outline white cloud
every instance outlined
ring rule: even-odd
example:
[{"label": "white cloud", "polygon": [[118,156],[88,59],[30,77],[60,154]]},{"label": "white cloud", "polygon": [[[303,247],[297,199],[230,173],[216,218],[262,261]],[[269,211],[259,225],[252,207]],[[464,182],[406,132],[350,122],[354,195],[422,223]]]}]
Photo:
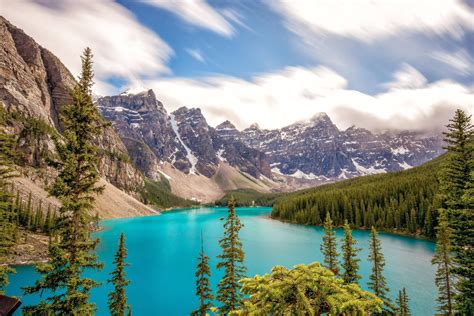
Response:
[{"label": "white cloud", "polygon": [[388,83],[383,86],[393,89],[409,89],[422,88],[427,82],[427,80],[419,71],[408,64],[403,64],[400,70],[394,73],[393,77],[393,81]]},{"label": "white cloud", "polygon": [[187,50],[186,48],[186,52],[192,57],[196,60],[202,63],[206,63],[205,59],[200,50],[198,49],[192,49],[188,48]]},{"label": "white cloud", "polygon": [[221,14],[215,10],[204,0],[142,0],[143,3],[164,9],[165,9],[175,14],[188,23],[207,29],[227,37],[230,37],[234,32],[233,28]]},{"label": "white cloud", "polygon": [[422,80],[415,81],[415,86],[411,83],[406,87],[401,86],[373,96],[353,90],[349,90],[345,79],[327,67],[308,68],[298,67],[290,67],[277,72],[258,76],[249,81],[227,76],[216,76],[195,80],[180,78],[164,80],[151,80],[142,84],[154,89],[157,95],[170,111],[182,106],[200,107],[211,125],[217,125],[228,118],[240,128],[244,128],[255,122],[264,128],[277,128],[311,117],[318,112],[326,112],[340,128],[347,128],[353,124],[374,130],[394,129],[439,130],[444,126],[457,106],[473,112],[474,87],[467,87],[451,81],[439,81],[429,84]]},{"label": "white cloud", "polygon": [[409,31],[423,32],[427,31],[439,34],[449,34],[455,37],[460,37],[463,33],[463,28],[474,29],[474,11],[461,0],[361,0],[355,1],[333,0],[318,0],[274,1],[268,0],[269,5],[278,12],[286,19],[287,27],[304,38],[311,37],[315,35],[333,34],[345,37],[350,37],[369,42],[374,40]]},{"label": "white cloud", "polygon": [[434,59],[442,62],[454,69],[461,74],[466,75],[473,73],[474,63],[473,59],[465,49],[460,49],[454,52],[440,51],[435,52],[430,56]]},{"label": "white cloud", "polygon": [[78,74],[80,69],[80,55],[83,49],[88,46],[94,51],[94,67],[96,74],[96,92],[103,94],[111,91],[111,87],[104,80],[111,75],[130,79],[170,72],[166,64],[173,52],[171,48],[157,35],[140,24],[130,12],[120,5],[112,1],[106,0],[91,1],[83,0],[65,0],[61,2],[42,3],[26,0],[19,1],[2,1],[1,14],[15,25],[21,28],[41,45],[53,52],[74,74]]}]

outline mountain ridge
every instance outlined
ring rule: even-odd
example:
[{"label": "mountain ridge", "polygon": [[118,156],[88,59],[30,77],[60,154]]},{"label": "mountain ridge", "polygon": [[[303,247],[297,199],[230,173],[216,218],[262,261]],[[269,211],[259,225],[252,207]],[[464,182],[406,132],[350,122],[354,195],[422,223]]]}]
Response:
[{"label": "mountain ridge", "polygon": [[[186,174],[199,174],[211,179],[217,172],[220,163],[226,163],[257,180],[269,179],[273,191],[289,190],[332,182],[363,175],[403,170],[418,165],[435,157],[442,153],[441,137],[426,137],[419,133],[407,131],[391,131],[376,133],[354,126],[341,131],[325,112],[315,113],[312,117],[275,130],[260,129],[256,123],[243,130],[238,130],[230,120],[226,120],[214,127],[210,126],[199,108],[181,107],[169,113],[151,89],[133,94],[129,92],[118,95],[99,98],[97,103],[104,116],[113,122],[118,134],[125,138],[130,137],[129,127],[140,128],[153,131],[153,124],[160,120],[164,127],[157,139],[148,139],[132,134],[155,152],[155,163],[141,168],[144,173],[153,176],[148,167],[157,168],[165,162]],[[147,98],[152,95],[153,103],[159,104],[159,110],[154,113],[160,118],[147,120],[144,115],[139,123],[123,117],[130,110],[137,110],[133,107],[139,98]],[[162,155],[156,146],[163,146],[171,155]],[[127,121],[129,125],[121,128],[122,121]],[[128,148],[133,158],[134,148]],[[168,141],[161,140],[164,136]]]}]

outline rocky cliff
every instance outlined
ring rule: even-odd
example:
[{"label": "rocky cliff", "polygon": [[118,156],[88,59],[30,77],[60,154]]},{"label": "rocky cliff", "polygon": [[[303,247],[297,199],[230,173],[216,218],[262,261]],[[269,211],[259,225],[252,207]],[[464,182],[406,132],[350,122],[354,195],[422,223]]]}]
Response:
[{"label": "rocky cliff", "polygon": [[[61,133],[61,123],[59,118],[63,107],[71,102],[69,92],[75,83],[75,79],[61,61],[50,52],[36,43],[33,39],[2,17],[0,17],[0,87],[0,100],[2,108],[6,115],[6,124],[2,128],[19,136],[17,151],[20,155],[18,163],[24,167],[28,175],[32,177],[36,173],[35,179],[40,179],[39,174],[43,175],[42,180],[47,183],[54,176],[54,172],[46,167],[44,159],[47,155],[55,154],[52,135]],[[143,175],[132,164],[125,146],[112,127],[108,127],[102,134],[97,136],[96,142],[100,149],[100,158],[99,170],[101,175],[108,181],[119,188],[133,194],[143,186]]]}]

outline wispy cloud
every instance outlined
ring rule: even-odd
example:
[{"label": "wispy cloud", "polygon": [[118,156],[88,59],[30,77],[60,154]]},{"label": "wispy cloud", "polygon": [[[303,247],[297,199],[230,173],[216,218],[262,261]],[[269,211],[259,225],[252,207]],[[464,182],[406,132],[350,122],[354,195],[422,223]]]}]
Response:
[{"label": "wispy cloud", "polygon": [[460,74],[465,75],[474,74],[474,62],[472,58],[465,49],[460,49],[454,52],[442,51],[437,51],[432,54],[431,57],[436,60],[440,61],[445,64],[452,68]]},{"label": "wispy cloud", "polygon": [[382,85],[391,89],[411,89],[422,88],[427,84],[427,79],[415,68],[408,64],[403,64],[401,68],[393,74],[393,80],[390,82]]},{"label": "wispy cloud", "polygon": [[176,0],[178,1],[170,0],[142,0],[142,3],[164,9],[176,15],[188,23],[210,30],[224,36],[229,37],[233,35],[234,30],[231,24],[217,11],[204,0]]},{"label": "wispy cloud", "polygon": [[438,34],[449,34],[458,38],[464,33],[463,29],[474,29],[474,11],[460,0],[362,0],[357,1],[325,0],[314,1],[310,0],[300,0],[298,1],[268,1],[269,5],[285,19],[288,28],[302,37],[306,37],[312,33],[317,35],[332,34],[359,39],[367,42],[405,32],[430,32]]},{"label": "wispy cloud", "polygon": [[259,75],[248,81],[228,76],[218,76],[196,79],[175,78],[166,80],[150,80],[143,84],[158,91],[158,96],[170,111],[184,105],[200,107],[212,125],[217,125],[231,116],[236,119],[235,124],[242,129],[255,122],[266,128],[278,128],[312,116],[318,112],[327,112],[340,128],[356,125],[374,130],[394,129],[433,130],[439,131],[451,116],[455,108],[460,107],[472,112],[473,108],[474,88],[447,80],[427,83],[423,76],[412,67],[405,65],[394,74],[394,80],[390,89],[372,96],[355,90],[348,89],[346,79],[327,67],[306,68],[302,67],[289,67],[277,72]]},{"label": "wispy cloud", "polygon": [[119,77],[131,80],[145,76],[154,76],[165,73],[170,73],[167,63],[174,51],[157,34],[142,26],[130,12],[120,5],[112,1],[106,0],[95,1],[81,0],[65,0],[55,5],[46,5],[39,2],[27,0],[19,1],[2,1],[1,14],[14,24],[20,27],[42,45],[56,54],[74,74],[78,74],[80,67],[80,60],[79,56],[84,48],[88,46],[93,49],[97,85],[95,90],[99,93],[110,93],[110,87],[107,83],[107,77]]},{"label": "wispy cloud", "polygon": [[187,48],[186,51],[191,57],[198,61],[202,63],[206,63],[206,61],[202,53],[199,49],[193,49]]}]

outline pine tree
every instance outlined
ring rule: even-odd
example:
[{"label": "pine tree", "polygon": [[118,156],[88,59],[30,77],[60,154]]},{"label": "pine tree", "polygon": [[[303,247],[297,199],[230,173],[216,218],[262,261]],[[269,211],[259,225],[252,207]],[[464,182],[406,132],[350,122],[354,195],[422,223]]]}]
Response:
[{"label": "pine tree", "polygon": [[125,267],[129,265],[125,263],[125,261],[127,254],[127,250],[125,247],[125,238],[123,233],[122,233],[119,240],[119,246],[114,258],[115,270],[111,274],[112,278],[107,281],[114,285],[114,290],[108,294],[108,301],[110,313],[113,316],[125,316],[126,310],[128,309],[130,314],[130,307],[127,303],[127,300],[125,287],[129,285],[130,282],[126,278],[125,271]]},{"label": "pine tree", "polygon": [[243,226],[235,211],[235,202],[234,198],[231,198],[228,203],[228,215],[224,227],[225,229],[224,236],[219,242],[223,253],[216,257],[222,260],[217,265],[218,269],[225,268],[224,275],[218,284],[217,299],[222,305],[218,308],[221,314],[226,314],[240,307],[242,298],[239,281],[245,276],[246,269],[243,264],[245,255],[241,241],[239,237],[239,232]]},{"label": "pine tree", "polygon": [[409,301],[407,293],[405,288],[403,288],[403,289],[399,291],[396,301],[397,306],[396,313],[397,316],[410,316],[411,314],[409,307]]},{"label": "pine tree", "polygon": [[43,227],[42,226],[42,231],[47,234],[50,235],[52,229],[53,223],[53,218],[51,212],[51,204],[48,204],[47,212],[46,215]]},{"label": "pine tree", "polygon": [[205,316],[210,309],[211,305],[211,301],[214,299],[210,285],[209,276],[210,278],[211,273],[209,265],[209,257],[205,255],[204,250],[204,245],[202,233],[201,234],[201,251],[199,255],[197,269],[196,274],[195,274],[197,278],[196,283],[196,294],[200,300],[200,305],[198,309],[192,312],[192,315],[201,316]]},{"label": "pine tree", "polygon": [[71,93],[72,104],[63,109],[62,121],[64,126],[62,138],[54,137],[58,160],[53,162],[53,166],[57,169],[58,174],[50,191],[51,195],[57,197],[61,203],[59,211],[59,221],[56,230],[58,242],[52,244],[49,248],[50,262],[37,265],[37,271],[44,275],[32,286],[25,288],[25,294],[42,293],[46,290],[51,295],[37,305],[24,307],[24,312],[32,314],[63,315],[92,315],[95,310],[95,304],[89,302],[90,290],[98,286],[98,282],[90,278],[83,276],[83,272],[102,268],[94,252],[99,240],[91,238],[89,226],[92,220],[90,213],[93,208],[96,195],[102,192],[103,188],[96,185],[99,178],[96,166],[98,162],[98,149],[92,142],[103,130],[103,120],[93,102],[91,94],[92,78],[92,56],[91,49],[86,48],[82,57],[82,69],[81,76]]},{"label": "pine tree", "polygon": [[451,272],[453,267],[452,257],[452,248],[450,243],[452,230],[449,226],[446,211],[441,208],[439,216],[439,224],[437,228],[437,240],[435,252],[431,263],[437,265],[437,270],[435,278],[435,282],[438,288],[438,296],[437,301],[439,305],[438,310],[441,315],[454,315],[454,278]]},{"label": "pine tree", "polygon": [[357,242],[352,236],[352,232],[348,223],[346,219],[344,226],[344,237],[342,241],[342,256],[343,258],[342,267],[344,270],[342,277],[345,283],[357,283],[361,277],[358,273],[360,259],[357,258],[357,254],[362,250],[356,247]]},{"label": "pine tree", "polygon": [[[10,180],[15,175],[15,171],[13,167],[14,148],[15,140],[12,136],[5,133],[0,129],[0,294],[3,294],[5,286],[8,285],[8,273],[12,273],[16,271],[4,263],[8,256],[11,248],[15,242],[16,219],[14,218],[15,214],[13,204],[13,197],[14,197],[10,191],[11,184]],[[3,104],[0,104],[0,123],[3,123],[4,119],[4,111]]]},{"label": "pine tree", "polygon": [[474,193],[472,189],[474,181],[474,128],[471,122],[471,117],[461,110],[457,110],[447,126],[448,131],[444,134],[447,145],[448,160],[441,174],[441,190],[445,198],[445,204],[448,212],[449,224],[452,229],[451,238],[451,244],[454,255],[453,259],[455,264],[452,269],[457,281],[455,286],[458,292],[455,297],[457,313],[468,314],[474,310],[474,268]]},{"label": "pine tree", "polygon": [[321,245],[320,249],[324,256],[324,262],[327,268],[333,272],[334,274],[338,274],[339,270],[339,266],[338,257],[339,255],[337,251],[337,243],[333,225],[329,212],[328,212],[325,219],[324,226],[325,235],[323,237],[323,242]]},{"label": "pine tree", "polygon": [[368,287],[373,291],[375,295],[381,299],[384,303],[384,311],[387,313],[391,313],[392,308],[393,309],[391,301],[387,296],[389,289],[387,286],[385,278],[383,275],[383,271],[385,264],[385,260],[382,252],[380,240],[378,238],[376,229],[372,226],[371,231],[369,250],[369,259],[372,263],[372,271],[369,277]]}]

